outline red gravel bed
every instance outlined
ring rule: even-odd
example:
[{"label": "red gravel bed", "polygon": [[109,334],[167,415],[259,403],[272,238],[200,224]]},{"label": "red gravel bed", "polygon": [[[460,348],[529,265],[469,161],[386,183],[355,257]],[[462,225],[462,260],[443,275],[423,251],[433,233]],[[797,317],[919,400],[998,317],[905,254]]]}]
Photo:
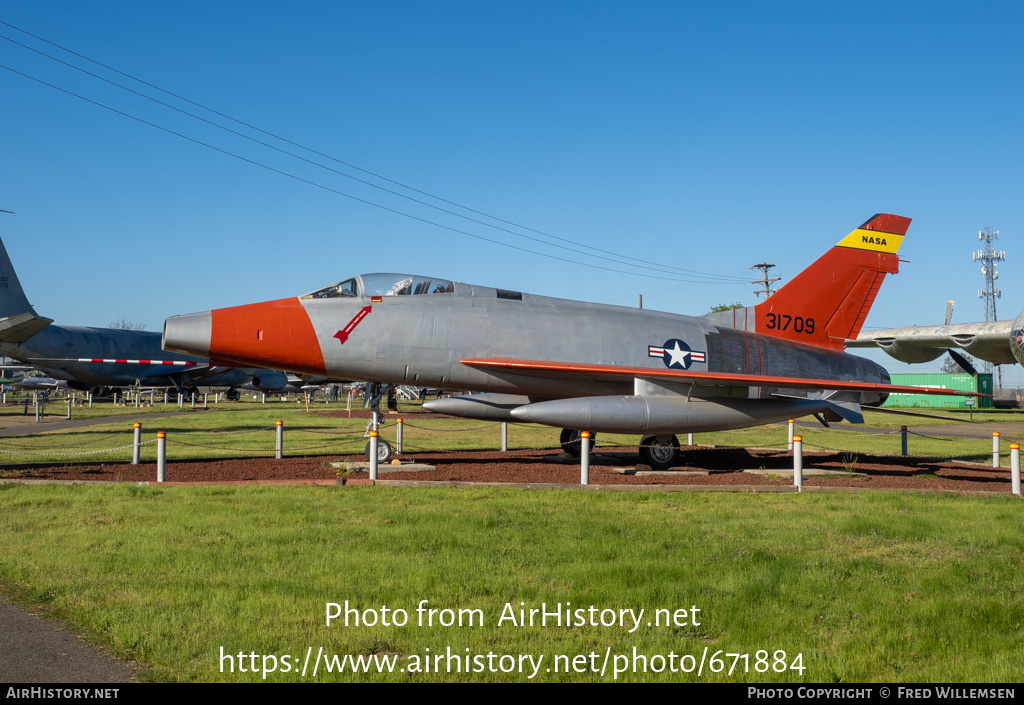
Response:
[{"label": "red gravel bed", "polygon": [[[804,467],[840,471],[842,475],[804,478],[804,486],[967,491],[1010,492],[1010,470],[946,460],[859,455],[853,470],[865,477],[850,476],[840,453],[805,453]],[[417,462],[436,466],[434,471],[390,472],[382,465],[379,479],[455,482],[580,483],[579,464],[558,464],[544,458],[559,455],[555,450],[522,450],[505,453],[494,451],[423,452],[412,458]],[[784,451],[697,447],[684,449],[684,465],[662,475],[627,475],[612,471],[608,466],[593,464],[590,469],[590,484],[671,485],[745,485],[749,486],[792,485],[791,477],[742,473],[742,469],[792,469],[792,457]],[[360,455],[335,456],[287,458],[257,458],[178,462],[167,462],[167,481],[181,482],[302,481],[333,480],[338,476],[329,462],[340,460],[365,461]],[[40,479],[73,481],[156,482],[156,463],[133,466],[128,463],[78,464],[49,464],[0,468],[0,479]],[[638,457],[624,454],[614,460],[617,467],[633,467]],[[353,473],[352,480],[366,480],[366,472]],[[679,471],[708,471],[707,476]]]}]

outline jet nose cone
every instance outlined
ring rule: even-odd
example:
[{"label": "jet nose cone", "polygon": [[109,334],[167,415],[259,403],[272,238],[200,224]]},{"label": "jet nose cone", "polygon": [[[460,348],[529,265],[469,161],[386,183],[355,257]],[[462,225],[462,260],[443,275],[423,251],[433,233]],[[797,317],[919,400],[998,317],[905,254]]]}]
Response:
[{"label": "jet nose cone", "polygon": [[212,317],[210,310],[205,312],[181,315],[166,319],[163,332],[162,345],[164,350],[195,355],[202,357],[209,357],[211,341]]}]

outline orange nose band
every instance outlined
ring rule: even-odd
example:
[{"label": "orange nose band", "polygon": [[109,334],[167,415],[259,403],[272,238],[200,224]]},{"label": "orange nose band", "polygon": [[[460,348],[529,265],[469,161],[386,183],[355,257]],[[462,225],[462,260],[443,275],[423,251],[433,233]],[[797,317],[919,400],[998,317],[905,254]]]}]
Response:
[{"label": "orange nose band", "polygon": [[274,360],[275,366],[292,371],[325,374],[325,366],[319,342],[309,317],[297,297],[215,310],[212,310],[210,360],[265,366],[267,360]]}]

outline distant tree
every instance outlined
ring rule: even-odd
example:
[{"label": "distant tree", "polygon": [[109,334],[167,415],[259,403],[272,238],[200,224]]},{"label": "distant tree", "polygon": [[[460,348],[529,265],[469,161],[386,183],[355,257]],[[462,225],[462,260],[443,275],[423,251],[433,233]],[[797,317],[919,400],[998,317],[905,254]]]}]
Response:
[{"label": "distant tree", "polygon": [[144,331],[148,325],[144,322],[138,323],[134,323],[129,321],[123,316],[116,321],[111,322],[108,327],[112,329],[134,331]]},{"label": "distant tree", "polygon": [[[954,374],[964,373],[966,372],[951,356],[947,355],[944,360],[941,369],[941,373]],[[975,363],[975,359],[966,353],[960,353],[971,365],[977,367]]]},{"label": "distant tree", "polygon": [[720,305],[712,306],[709,312],[710,313],[722,312],[740,308],[744,308],[741,302],[737,302],[732,304],[724,304]]}]

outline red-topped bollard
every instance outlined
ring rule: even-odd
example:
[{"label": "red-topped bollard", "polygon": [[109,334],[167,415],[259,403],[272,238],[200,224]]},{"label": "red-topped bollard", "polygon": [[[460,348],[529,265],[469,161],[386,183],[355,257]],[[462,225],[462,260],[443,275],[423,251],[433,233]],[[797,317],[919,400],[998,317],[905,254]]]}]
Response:
[{"label": "red-topped bollard", "polygon": [[802,435],[794,435],[793,439],[794,445],[793,452],[794,450],[794,485],[799,488],[802,487]]},{"label": "red-topped bollard", "polygon": [[591,441],[591,433],[588,431],[581,431],[581,452],[580,456],[581,462],[581,485],[589,485],[589,457]]},{"label": "red-topped bollard", "polygon": [[378,474],[378,431],[375,429],[370,431],[370,480],[374,482],[377,480]]},{"label": "red-topped bollard", "polygon": [[1011,488],[1012,494],[1020,496],[1021,492],[1020,463],[1020,445],[1017,443],[1011,443],[1010,447],[1011,453]]},{"label": "red-topped bollard", "polygon": [[134,439],[133,456],[132,465],[140,465],[141,439],[141,422],[134,422]]},{"label": "red-topped bollard", "polygon": [[283,457],[283,420],[276,420],[276,459],[281,460]]},{"label": "red-topped bollard", "polygon": [[166,432],[161,431],[157,433],[157,482],[165,482],[166,478]]}]

